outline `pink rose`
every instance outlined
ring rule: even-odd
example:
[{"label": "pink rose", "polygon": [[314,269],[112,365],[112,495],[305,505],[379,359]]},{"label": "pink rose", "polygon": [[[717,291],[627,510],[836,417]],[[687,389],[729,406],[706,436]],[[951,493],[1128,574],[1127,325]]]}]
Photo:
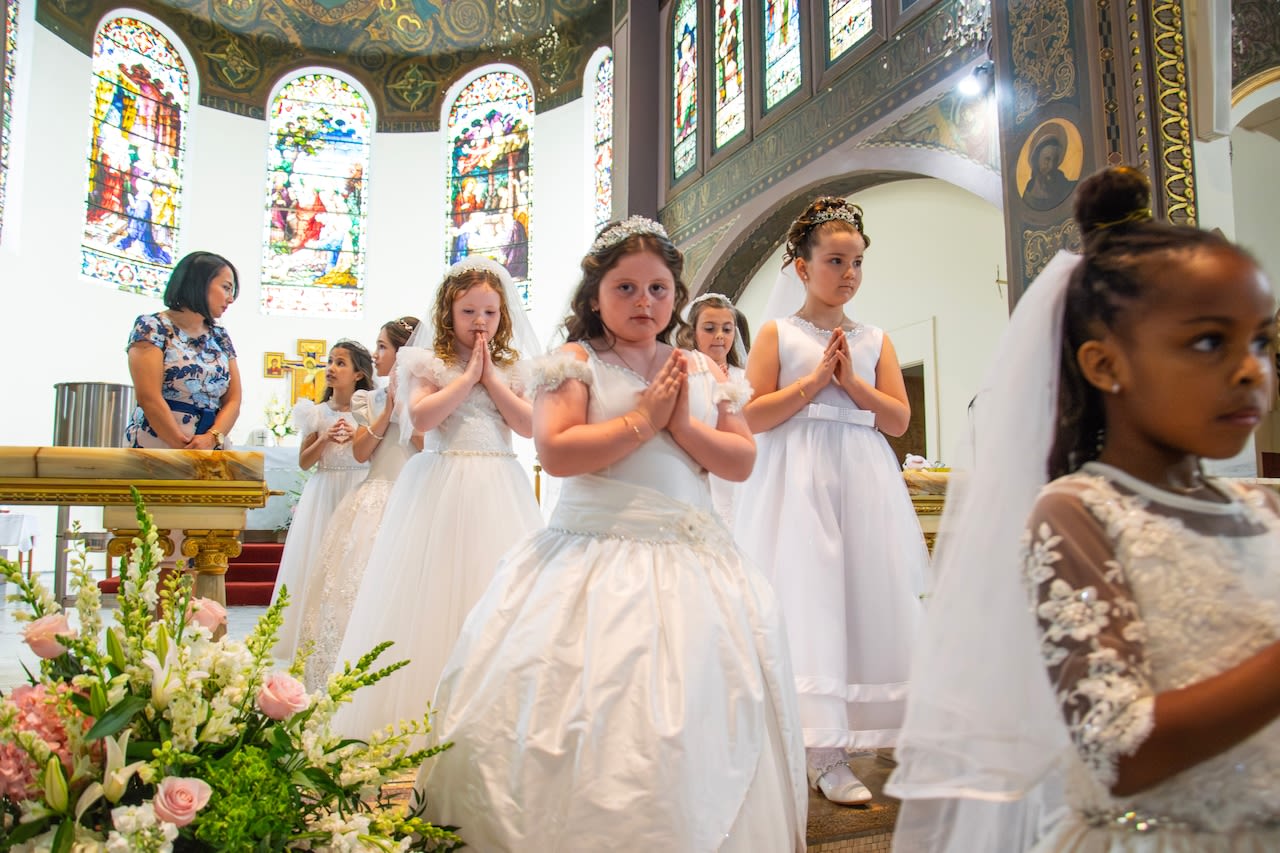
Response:
[{"label": "pink rose", "polygon": [[302,683],[286,673],[276,672],[268,676],[257,696],[257,707],[267,716],[275,720],[284,720],[308,707],[310,700]]},{"label": "pink rose", "polygon": [[227,619],[227,612],[224,606],[209,598],[192,598],[188,604],[187,619],[192,622],[214,633],[221,627],[225,627]]},{"label": "pink rose", "polygon": [[57,636],[76,636],[76,632],[70,627],[65,613],[47,614],[29,623],[24,630],[24,640],[36,655],[45,659],[54,659],[66,653],[67,649],[56,640]]},{"label": "pink rose", "polygon": [[161,820],[181,827],[190,824],[196,815],[209,801],[211,794],[211,787],[201,779],[185,777],[166,777],[159,785],[153,800],[153,807],[157,817]]}]

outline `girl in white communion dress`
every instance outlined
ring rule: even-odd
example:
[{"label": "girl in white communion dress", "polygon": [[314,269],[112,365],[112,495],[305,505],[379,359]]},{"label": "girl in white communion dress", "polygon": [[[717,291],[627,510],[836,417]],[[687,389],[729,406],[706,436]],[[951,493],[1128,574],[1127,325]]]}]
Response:
[{"label": "girl in white communion dress", "polygon": [[904,798],[894,843],[900,851],[1128,851],[1132,853],[1248,853],[1280,849],[1280,506],[1272,491],[1203,476],[1200,460],[1237,455],[1275,398],[1273,292],[1254,260],[1217,234],[1151,220],[1149,184],[1138,170],[1117,167],[1089,178],[1077,188],[1076,215],[1084,245],[1083,257],[1060,253],[1021,298],[975,406],[973,461],[948,497],[938,556],[939,582],[931,601],[890,792]]},{"label": "girl in white communion dress", "polygon": [[[395,381],[375,391],[357,390],[352,397],[352,413],[357,425],[351,448],[356,462],[371,463],[366,478],[334,512],[320,547],[313,582],[307,585],[307,599],[300,604],[302,614],[299,646],[310,643],[313,650],[305,663],[305,681],[308,691],[323,690],[335,664],[337,655],[394,482],[408,459],[422,448],[422,433],[413,434],[408,442],[400,442],[400,425],[395,414]],[[379,377],[391,376],[398,350],[405,345],[419,323],[417,317],[405,316],[382,325],[373,354],[374,367]]]},{"label": "girl in white communion dress", "polygon": [[426,433],[426,449],[408,461],[394,486],[334,666],[355,660],[382,641],[395,642],[383,660],[410,659],[410,666],[361,691],[335,715],[335,726],[347,736],[360,737],[399,720],[423,718],[443,667],[469,611],[487,587],[504,552],[542,522],[531,483],[513,451],[512,431],[528,437],[531,431],[531,405],[524,397],[516,362],[524,354],[536,354],[537,345],[515,287],[504,267],[478,255],[451,266],[437,294],[431,326],[422,323],[409,343],[397,353],[398,420]]},{"label": "girl in white communion dress", "polygon": [[738,409],[745,401],[708,359],[667,345],[687,293],[681,278],[683,259],[657,222],[636,217],[606,226],[582,262],[583,274],[567,323],[570,342],[536,370],[535,439],[543,466],[565,481],[548,528],[514,547],[465,626],[436,693],[436,736],[454,744],[419,776],[431,820],[458,827],[469,846],[482,851],[799,851],[805,847],[806,806],[802,750],[785,639],[773,594],[759,574],[745,564],[711,509],[706,470],[735,481],[748,475],[754,456],[754,445]]}]

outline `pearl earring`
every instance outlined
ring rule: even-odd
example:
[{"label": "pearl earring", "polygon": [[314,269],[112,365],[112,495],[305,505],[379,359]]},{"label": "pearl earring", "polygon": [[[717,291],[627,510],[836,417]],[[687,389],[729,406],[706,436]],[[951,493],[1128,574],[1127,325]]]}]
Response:
[{"label": "pearl earring", "polygon": [[1113,382],[1112,387],[1111,385],[1110,392],[1113,394],[1118,394],[1120,390],[1121,386],[1118,382]]}]

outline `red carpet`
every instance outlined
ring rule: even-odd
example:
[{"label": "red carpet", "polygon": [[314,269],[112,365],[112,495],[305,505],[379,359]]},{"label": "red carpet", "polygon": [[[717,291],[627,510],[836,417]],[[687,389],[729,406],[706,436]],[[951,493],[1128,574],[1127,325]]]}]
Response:
[{"label": "red carpet", "polygon": [[[283,543],[248,543],[243,545],[241,555],[230,560],[226,577],[226,603],[230,606],[267,606],[270,602],[276,576],[284,547]],[[119,576],[99,581],[99,588],[105,594],[115,594],[119,587]]]}]

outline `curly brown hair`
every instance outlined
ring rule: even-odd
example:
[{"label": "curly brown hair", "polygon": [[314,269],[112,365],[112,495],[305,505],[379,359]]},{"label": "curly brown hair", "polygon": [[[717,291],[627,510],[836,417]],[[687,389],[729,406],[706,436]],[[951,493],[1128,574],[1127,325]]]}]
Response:
[{"label": "curly brown hair", "polygon": [[503,366],[515,364],[519,358],[519,353],[512,348],[513,326],[502,283],[494,273],[481,269],[468,269],[446,277],[437,291],[433,314],[434,336],[433,348],[435,355],[447,364],[458,364],[459,359],[454,347],[456,335],[453,325],[452,308],[456,300],[471,289],[478,286],[488,286],[499,295],[499,322],[497,330],[490,336],[488,344],[491,357],[494,363]]},{"label": "curly brown hair", "polygon": [[[863,212],[860,206],[838,197],[823,196],[814,200],[791,225],[786,238],[786,247],[783,259],[784,265],[792,262],[797,258],[810,259],[814,243],[821,232],[842,231],[861,234],[865,248],[870,248],[871,242],[863,227]],[[826,218],[833,212],[841,214],[841,218]]]},{"label": "curly brown hair", "polygon": [[[602,278],[627,255],[642,252],[649,252],[660,258],[672,274],[675,290],[675,296],[672,316],[665,328],[656,337],[662,343],[673,344],[673,334],[686,327],[681,315],[689,297],[688,287],[683,280],[684,260],[683,255],[670,240],[660,234],[635,234],[596,252],[588,252],[581,261],[582,278],[570,302],[570,312],[564,321],[567,341],[572,342],[595,338],[609,339],[611,334],[604,324],[599,314],[592,310],[592,302],[597,299]],[[621,223],[613,221],[600,228],[597,238]]]}]

